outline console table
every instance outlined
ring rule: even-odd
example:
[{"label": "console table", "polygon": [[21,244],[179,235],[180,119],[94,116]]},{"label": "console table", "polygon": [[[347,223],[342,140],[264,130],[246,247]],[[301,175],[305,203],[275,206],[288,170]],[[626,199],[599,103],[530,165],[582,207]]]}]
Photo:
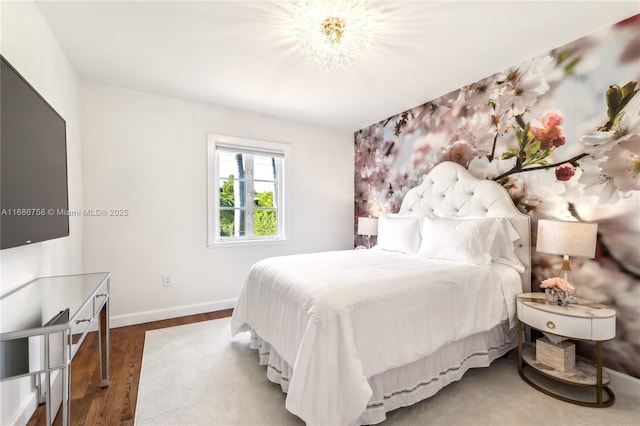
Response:
[{"label": "console table", "polygon": [[1,360],[0,381],[35,375],[40,402],[46,402],[46,424],[51,426],[53,419],[51,394],[53,373],[60,370],[62,377],[62,425],[70,425],[70,373],[71,361],[88,333],[97,323],[100,378],[100,387],[106,387],[109,383],[109,320],[110,272],[96,273],[38,278],[0,296],[1,327],[0,332],[0,356]]}]

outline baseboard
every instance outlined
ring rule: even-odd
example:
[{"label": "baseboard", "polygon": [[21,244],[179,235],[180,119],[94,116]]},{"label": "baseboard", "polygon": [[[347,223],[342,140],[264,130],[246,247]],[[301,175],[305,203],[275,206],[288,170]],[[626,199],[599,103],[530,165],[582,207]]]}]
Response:
[{"label": "baseboard", "polygon": [[26,425],[29,421],[38,407],[38,402],[37,391],[34,387],[34,390],[30,393],[28,397],[23,400],[21,405],[17,409],[12,417],[7,424],[14,425]]},{"label": "baseboard", "polygon": [[628,375],[608,368],[605,368],[610,378],[610,387],[616,392],[620,392],[631,395],[636,396],[640,396],[640,379]]},{"label": "baseboard", "polygon": [[146,311],[130,314],[119,315],[110,317],[110,328],[114,328],[156,321],[184,316],[204,313],[234,308],[237,302],[237,298],[218,301],[210,302],[174,307],[163,309]]}]

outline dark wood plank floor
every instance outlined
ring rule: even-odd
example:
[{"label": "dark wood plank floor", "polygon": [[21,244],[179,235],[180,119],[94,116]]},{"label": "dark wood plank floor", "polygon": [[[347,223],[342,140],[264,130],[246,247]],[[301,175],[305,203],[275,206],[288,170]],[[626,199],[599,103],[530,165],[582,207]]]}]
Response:
[{"label": "dark wood plank floor", "polygon": [[[98,351],[97,332],[90,333],[72,361],[71,370],[71,424],[76,425],[133,425],[137,398],[145,336],[146,331],[232,316],[232,309],[220,311],[112,329],[110,336],[111,357],[110,370],[110,385],[105,388],[99,388]],[[44,404],[40,405],[28,423],[29,426],[46,425],[46,413]],[[61,409],[53,424],[61,426]]]}]

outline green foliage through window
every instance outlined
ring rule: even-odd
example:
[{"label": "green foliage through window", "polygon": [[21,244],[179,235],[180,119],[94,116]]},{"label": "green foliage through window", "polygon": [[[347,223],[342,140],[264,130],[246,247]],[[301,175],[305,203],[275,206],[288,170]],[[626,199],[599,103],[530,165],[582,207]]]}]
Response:
[{"label": "green foliage through window", "polygon": [[234,235],[234,219],[235,211],[233,210],[221,209],[225,207],[230,208],[234,208],[234,175],[230,175],[228,180],[224,182],[220,190],[220,236],[230,236]]},{"label": "green foliage through window", "polygon": [[[273,192],[269,191],[264,192],[254,192],[254,199],[255,208],[254,213],[254,235],[259,236],[272,236],[277,234],[277,226],[276,211],[272,209],[274,207],[273,200]],[[266,210],[261,208],[271,208]]]},{"label": "green foliage through window", "polygon": [[[254,192],[254,236],[272,236],[277,235],[277,215],[274,204],[274,196],[272,191],[266,191],[262,192]],[[223,183],[220,189],[220,236],[235,236],[235,219],[236,211],[243,216],[245,212],[245,209],[236,209],[235,201],[234,182],[235,184],[234,175],[229,175],[228,179]],[[244,219],[241,223],[240,235],[244,235],[243,228]]]}]

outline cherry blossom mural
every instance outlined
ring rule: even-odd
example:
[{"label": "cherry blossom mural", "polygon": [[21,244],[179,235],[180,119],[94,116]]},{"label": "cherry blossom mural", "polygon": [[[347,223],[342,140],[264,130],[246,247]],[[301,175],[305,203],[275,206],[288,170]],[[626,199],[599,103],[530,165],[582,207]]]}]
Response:
[{"label": "cherry blossom mural", "polygon": [[[534,235],[538,218],[598,222],[597,254],[594,259],[571,259],[578,295],[614,307],[617,312],[617,337],[604,345],[606,366],[640,378],[640,93],[640,14],[604,30],[582,38],[356,132],[355,137],[355,217],[370,215],[376,217],[397,211],[406,192],[437,164],[446,160],[457,161],[477,176],[497,181],[507,189],[519,209],[531,216]],[[533,289],[537,292],[541,280],[558,274],[562,257],[536,253],[533,246]],[[590,357],[593,348],[586,344],[579,350]],[[355,243],[361,245],[360,236],[355,235]]]}]

